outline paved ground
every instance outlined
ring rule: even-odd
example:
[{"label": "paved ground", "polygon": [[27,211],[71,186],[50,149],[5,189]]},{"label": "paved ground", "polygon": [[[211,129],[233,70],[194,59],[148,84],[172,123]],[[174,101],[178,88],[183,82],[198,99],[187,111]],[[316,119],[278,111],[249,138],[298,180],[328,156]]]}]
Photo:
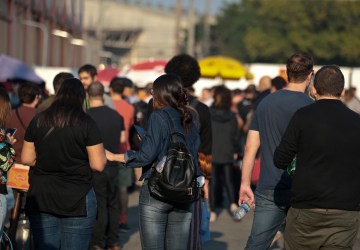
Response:
[{"label": "paved ground", "polygon": [[[250,232],[253,214],[253,212],[249,212],[241,222],[234,222],[230,216],[229,211],[223,210],[218,217],[217,221],[210,224],[211,236],[212,240],[203,245],[203,250],[243,250]],[[129,196],[129,214],[128,223],[132,230],[128,233],[121,233],[120,236],[121,245],[123,250],[140,250],[141,248],[138,227],[138,197],[139,193],[136,191]],[[270,249],[275,250],[279,250],[283,249],[283,240],[281,239]],[[359,232],[356,243],[353,249],[360,250],[360,234]]]},{"label": "paved ground", "polygon": [[[241,222],[237,222],[233,221],[228,211],[224,210],[219,214],[217,221],[210,224],[211,236],[212,239],[203,246],[203,250],[237,250],[244,249],[251,227],[253,212],[249,212]],[[123,250],[140,250],[141,248],[138,227],[138,219],[137,215],[138,211],[138,192],[134,192],[130,195],[129,204],[129,214],[128,223],[132,230],[128,233],[121,233],[120,236],[121,245]],[[282,242],[281,240],[271,249],[281,249]]]},{"label": "paved ground", "polygon": [[[248,213],[241,222],[237,222],[233,221],[228,211],[223,209],[219,215],[217,221],[210,224],[211,236],[211,240],[203,245],[203,250],[240,250],[244,249],[248,237],[251,229],[253,215],[253,211]],[[138,226],[138,198],[139,192],[137,191],[131,193],[129,199],[129,210],[128,223],[131,228],[131,231],[127,233],[120,233],[120,242],[123,250],[141,250],[141,247]],[[282,238],[277,242],[275,243],[271,250],[283,250],[283,240]],[[360,250],[360,230],[354,247],[353,250]],[[29,249],[28,244],[22,245],[19,239],[18,244],[19,250],[25,250]],[[22,226],[19,224],[18,233],[28,233],[28,229],[21,231]]]}]

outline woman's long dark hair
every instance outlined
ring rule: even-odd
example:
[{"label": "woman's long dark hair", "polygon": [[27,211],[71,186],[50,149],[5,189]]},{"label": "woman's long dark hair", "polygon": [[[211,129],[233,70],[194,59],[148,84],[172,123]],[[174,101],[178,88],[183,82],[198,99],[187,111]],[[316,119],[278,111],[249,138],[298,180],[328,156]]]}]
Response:
[{"label": "woman's long dark hair", "polygon": [[5,124],[9,114],[10,114],[11,108],[10,99],[5,89],[1,85],[0,87],[0,128],[5,129]]},{"label": "woman's long dark hair", "polygon": [[231,91],[227,88],[225,86],[221,85],[222,86],[217,86],[214,90],[214,97],[213,95],[214,101],[212,105],[212,108],[220,109],[224,110],[228,110],[230,109],[232,104],[232,100]]},{"label": "woman's long dark hair", "polygon": [[83,108],[84,103],[86,94],[83,86],[80,80],[73,78],[65,79],[56,95],[55,100],[50,107],[39,115],[38,126],[52,127],[61,128],[72,126],[80,126],[84,125],[85,117],[86,115]]},{"label": "woman's long dark hair", "polygon": [[177,110],[180,114],[182,126],[186,129],[189,129],[192,120],[192,116],[189,110],[186,106],[188,105],[188,100],[186,91],[183,87],[180,79],[177,75],[171,74],[164,74],[156,79],[153,84],[154,109],[163,108],[161,107],[169,106]]}]

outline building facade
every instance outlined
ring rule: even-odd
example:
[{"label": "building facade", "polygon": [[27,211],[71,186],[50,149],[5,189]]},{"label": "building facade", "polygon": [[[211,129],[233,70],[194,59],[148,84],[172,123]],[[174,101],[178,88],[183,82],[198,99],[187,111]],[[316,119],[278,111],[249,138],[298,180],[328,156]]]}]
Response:
[{"label": "building facade", "polygon": [[[176,32],[182,32],[177,28],[177,22],[175,9],[167,9],[158,5],[144,4],[140,1],[136,4],[125,1],[103,0],[85,0],[84,23],[84,39],[91,48],[86,48],[86,61],[95,63],[99,56],[110,61],[116,64],[133,64],[142,61],[152,59],[168,59],[177,53],[177,37]],[[95,41],[100,42],[101,52],[97,51],[97,45]]]},{"label": "building facade", "polygon": [[0,52],[18,59],[31,66],[77,67],[83,63],[83,55],[84,43],[82,39],[83,33],[82,25],[84,4],[82,0],[0,0],[0,33],[4,34],[0,41]]}]

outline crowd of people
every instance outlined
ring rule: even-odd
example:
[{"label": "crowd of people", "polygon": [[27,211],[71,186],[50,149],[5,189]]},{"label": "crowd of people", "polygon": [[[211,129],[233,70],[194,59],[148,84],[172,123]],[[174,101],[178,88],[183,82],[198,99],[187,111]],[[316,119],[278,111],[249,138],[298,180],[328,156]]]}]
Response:
[{"label": "crowd of people", "polygon": [[[81,66],[76,77],[70,73],[60,71],[53,80],[55,94],[44,99],[42,89],[36,84],[22,83],[17,90],[19,104],[11,110],[10,99],[5,89],[0,87],[0,140],[1,150],[0,179],[0,228],[8,227],[6,199],[11,200],[12,190],[6,187],[7,173],[13,164],[29,166],[29,183],[24,210],[29,220],[35,249],[103,249],[120,250],[119,231],[128,233],[127,215],[129,190],[139,189],[139,229],[142,249],[177,249],[200,250],[204,242],[210,240],[210,223],[216,221],[222,208],[234,213],[240,205],[246,202],[255,208],[253,223],[246,249],[269,249],[280,232],[284,232],[286,249],[352,249],[359,225],[360,200],[351,193],[360,186],[356,180],[360,175],[360,164],[355,152],[360,141],[358,130],[360,103],[355,94],[356,89],[344,90],[344,78],[338,66],[324,66],[315,74],[313,68],[314,60],[309,53],[299,52],[289,57],[286,65],[288,78],[263,76],[257,85],[251,84],[245,89],[229,89],[223,85],[203,89],[200,97],[194,96],[193,86],[201,76],[197,59],[185,54],[176,55],[167,63],[164,74],[140,89],[127,77],[114,77],[106,90],[98,80],[96,67],[89,64]],[[169,119],[177,131],[184,135],[184,141],[193,156],[197,175],[204,177],[200,199],[187,205],[156,199],[150,194],[148,186],[153,164],[159,162],[166,154],[170,134]],[[296,168],[294,176],[287,174],[287,168],[296,157]],[[133,125],[143,127],[145,134],[141,139]],[[6,134],[5,128],[17,128],[15,135]]]}]

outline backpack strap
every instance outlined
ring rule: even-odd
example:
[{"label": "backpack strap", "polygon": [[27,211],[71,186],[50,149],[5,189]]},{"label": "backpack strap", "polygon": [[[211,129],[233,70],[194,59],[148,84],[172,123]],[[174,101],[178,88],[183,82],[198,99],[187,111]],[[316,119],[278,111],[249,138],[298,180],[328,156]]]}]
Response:
[{"label": "backpack strap", "polygon": [[[163,110],[166,114],[169,126],[170,126],[171,133],[170,140],[174,143],[178,143],[177,137],[179,136],[183,138],[183,142],[186,146],[186,138],[184,134],[180,132],[176,131],[172,118],[169,113],[165,110]],[[195,175],[198,176],[199,174],[199,172],[198,167],[195,167]],[[192,157],[194,156],[191,153]]]},{"label": "backpack strap", "polygon": [[172,120],[172,118],[169,113],[165,110],[164,111],[167,117],[168,122],[170,129],[170,136],[171,134],[170,138],[172,142],[176,143],[179,141],[175,138],[177,138],[177,136],[181,136],[184,140],[185,143],[186,141],[186,139],[183,133],[176,131],[174,124]]}]

